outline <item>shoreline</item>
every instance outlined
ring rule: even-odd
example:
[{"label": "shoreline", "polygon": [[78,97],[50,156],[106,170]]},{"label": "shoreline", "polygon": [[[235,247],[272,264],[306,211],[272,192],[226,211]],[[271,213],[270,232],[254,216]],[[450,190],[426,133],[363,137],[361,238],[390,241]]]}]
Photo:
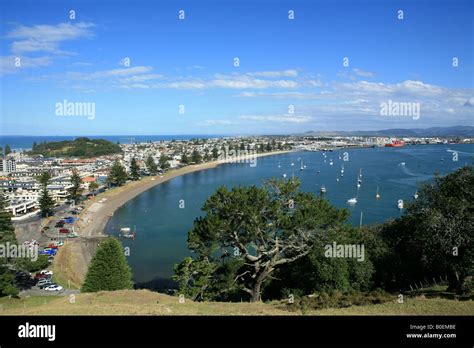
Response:
[{"label": "shoreline", "polygon": [[[219,160],[200,164],[187,166],[177,169],[171,170],[161,176],[152,176],[143,178],[137,181],[130,181],[123,186],[114,188],[98,195],[85,203],[85,207],[83,211],[79,216],[75,230],[79,237],[72,240],[68,240],[58,254],[60,262],[54,262],[53,266],[56,273],[63,279],[67,279],[73,286],[78,287],[82,284],[86,274],[88,265],[94,254],[99,240],[108,236],[105,233],[105,227],[116,210],[132,199],[144,192],[154,187],[177,177],[204,170],[215,168],[222,164],[231,163],[224,160]],[[291,153],[296,151],[291,150],[284,150],[258,154],[250,159]]]}]

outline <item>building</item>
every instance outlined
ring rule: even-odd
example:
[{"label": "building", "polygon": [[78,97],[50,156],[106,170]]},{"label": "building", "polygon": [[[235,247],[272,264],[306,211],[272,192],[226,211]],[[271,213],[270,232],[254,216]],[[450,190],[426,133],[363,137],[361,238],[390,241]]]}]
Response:
[{"label": "building", "polygon": [[4,174],[8,174],[16,171],[16,162],[14,158],[8,157],[6,158],[2,158],[0,161],[0,173]]}]

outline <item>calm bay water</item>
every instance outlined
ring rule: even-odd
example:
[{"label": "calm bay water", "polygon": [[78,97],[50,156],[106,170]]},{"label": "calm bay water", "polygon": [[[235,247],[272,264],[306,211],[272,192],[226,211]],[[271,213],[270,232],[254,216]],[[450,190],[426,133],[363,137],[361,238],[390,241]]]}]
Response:
[{"label": "calm bay water", "polygon": [[[301,179],[302,185],[300,189],[318,194],[322,185],[326,187],[326,197],[334,206],[348,208],[351,213],[350,223],[359,226],[361,212],[363,212],[363,225],[401,216],[396,202],[401,199],[407,202],[413,199],[418,184],[432,179],[436,171],[443,175],[453,171],[472,161],[474,154],[474,145],[420,145],[401,148],[379,148],[346,150],[326,153],[326,158],[319,152],[301,152],[258,158],[257,167],[251,167],[247,164],[229,164],[221,165],[216,168],[193,173],[172,179],[145,192],[128,202],[116,211],[106,228],[108,234],[118,235],[121,227],[136,227],[137,237],[135,241],[122,239],[123,244],[130,247],[131,254],[128,258],[136,282],[143,282],[158,278],[167,278],[173,274],[173,265],[186,256],[191,255],[186,245],[187,233],[196,217],[202,214],[200,209],[206,199],[221,185],[230,188],[237,185],[260,184],[271,177],[281,178],[284,173],[289,179],[293,174]],[[347,205],[347,199],[357,197],[358,203],[354,206]],[[356,183],[361,169],[363,183],[358,190]],[[342,165],[344,165],[344,176],[337,181]],[[183,198],[185,202],[185,209],[179,209],[179,202]],[[300,172],[300,158],[307,168]],[[458,154],[458,161],[453,161],[453,154],[455,150]],[[380,200],[375,198],[377,186],[381,196]],[[344,161],[344,151],[348,154],[348,161]],[[328,164],[332,158],[333,165]]]}]

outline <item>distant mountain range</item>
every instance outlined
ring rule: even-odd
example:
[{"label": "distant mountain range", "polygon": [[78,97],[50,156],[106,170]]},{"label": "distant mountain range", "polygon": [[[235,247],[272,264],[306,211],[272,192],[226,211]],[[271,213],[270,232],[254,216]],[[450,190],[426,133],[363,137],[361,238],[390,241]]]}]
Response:
[{"label": "distant mountain range", "polygon": [[320,131],[322,132],[314,131],[309,131],[304,133],[305,136],[317,136],[321,137],[328,136],[370,136],[393,137],[449,137],[453,136],[466,137],[474,137],[474,126],[453,126],[451,127],[434,127],[422,129],[421,128],[413,129],[390,129],[371,131]]}]

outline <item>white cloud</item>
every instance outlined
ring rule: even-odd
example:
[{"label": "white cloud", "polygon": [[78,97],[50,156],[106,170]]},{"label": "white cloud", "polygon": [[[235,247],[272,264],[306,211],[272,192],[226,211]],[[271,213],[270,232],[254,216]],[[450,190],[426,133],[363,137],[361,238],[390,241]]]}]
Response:
[{"label": "white cloud", "polygon": [[[12,55],[10,56],[0,56],[0,75],[8,74],[18,72],[23,69],[41,67],[47,66],[52,64],[52,59],[46,56],[44,57],[28,58],[30,57],[17,57]],[[17,66],[16,62],[19,62],[19,66]]]},{"label": "white cloud", "polygon": [[355,68],[353,68],[353,73],[354,71],[355,75],[362,77],[366,77],[371,78],[375,76],[375,74],[373,72],[365,71],[361,69]]},{"label": "white cloud", "polygon": [[6,34],[6,38],[15,40],[19,40],[12,43],[11,49],[12,53],[17,54],[36,52],[48,52],[58,54],[63,54],[66,52],[59,50],[59,44],[64,41],[73,40],[81,38],[89,38],[93,36],[91,29],[96,25],[89,23],[81,22],[76,24],[66,23],[61,23],[57,25],[39,25],[27,26],[21,25]]},{"label": "white cloud", "polygon": [[288,77],[297,77],[298,75],[298,71],[294,69],[287,69],[289,70],[279,71],[265,71],[253,72],[246,74],[250,76],[263,77],[271,78]]},{"label": "white cloud", "polygon": [[287,123],[306,123],[311,121],[311,118],[307,116],[287,115],[283,114],[281,115],[241,115],[239,118],[243,120],[248,120],[262,122],[266,122]]}]

